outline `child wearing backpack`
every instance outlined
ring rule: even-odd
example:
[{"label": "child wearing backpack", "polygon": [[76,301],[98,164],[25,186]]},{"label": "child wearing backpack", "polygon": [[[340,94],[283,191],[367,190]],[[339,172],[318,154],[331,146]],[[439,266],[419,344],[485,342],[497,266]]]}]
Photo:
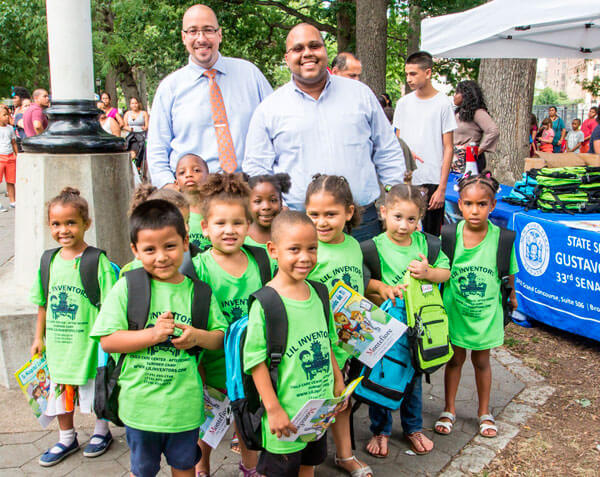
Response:
[{"label": "child wearing backpack", "polygon": [[[360,294],[365,295],[365,288],[363,272],[363,257],[359,242],[348,233],[361,222],[358,206],[354,203],[352,193],[348,182],[343,176],[316,174],[307,189],[305,203],[306,213],[315,225],[319,241],[317,264],[307,277],[327,286],[328,292],[340,280]],[[350,406],[345,411],[338,414],[331,428],[336,447],[335,464],[350,473],[355,477],[368,477],[373,475],[371,468],[358,460],[353,454],[350,433]],[[335,345],[333,349],[340,370],[348,369],[347,365],[349,356],[341,347]],[[388,296],[394,297],[391,287],[387,287]],[[373,279],[368,286],[375,284]],[[380,281],[376,283],[385,287]]]},{"label": "child wearing backpack", "polygon": [[[373,239],[381,265],[381,279],[384,283],[393,287],[396,295],[402,298],[402,291],[407,286],[402,284],[407,269],[413,277],[435,283],[443,283],[450,276],[448,259],[441,250],[434,264],[429,264],[427,260],[428,247],[425,234],[417,230],[419,221],[425,213],[427,206],[425,199],[419,188],[403,184],[394,185],[386,194],[384,203],[381,207],[380,211],[387,230]],[[433,448],[433,443],[422,431],[422,375],[416,373],[405,394],[400,409],[403,432],[415,453],[420,455],[429,453]],[[370,406],[369,411],[373,436],[367,445],[366,451],[375,457],[384,458],[389,454],[388,443],[392,428],[392,415],[390,411],[377,406]]]},{"label": "child wearing backpack", "polygon": [[[459,207],[464,218],[456,227],[455,245],[451,268],[451,277],[444,289],[443,297],[449,320],[449,331],[455,354],[445,367],[445,407],[434,427],[438,434],[447,435],[451,433],[456,416],[455,402],[461,375],[461,370],[466,358],[466,350],[471,350],[471,358],[474,368],[479,401],[478,416],[481,436],[492,438],[497,436],[497,429],[489,408],[491,384],[490,349],[502,345],[504,340],[502,285],[499,277],[497,257],[502,231],[487,219],[497,203],[495,197],[500,184],[486,171],[478,175],[466,175],[459,183]],[[518,268],[512,245],[509,250],[500,252],[510,256],[509,274],[511,283]],[[513,291],[510,297],[511,305],[516,308],[516,298]],[[443,247],[445,238],[443,232]]]},{"label": "child wearing backpack", "polygon": [[268,244],[269,253],[278,262],[278,273],[265,289],[275,292],[281,300],[287,316],[287,327],[286,346],[280,356],[281,360],[276,367],[277,382],[272,384],[269,366],[268,346],[266,334],[265,312],[259,300],[254,301],[250,309],[247,333],[243,351],[244,372],[251,374],[265,411],[262,417],[262,435],[263,447],[256,470],[267,477],[314,476],[314,467],[323,463],[327,455],[326,435],[314,442],[289,442],[278,440],[282,436],[288,436],[297,430],[290,420],[309,399],[326,399],[341,395],[344,389],[343,377],[334,357],[332,346],[338,340],[331,310],[328,320],[318,290],[305,280],[316,263],[318,242],[316,229],[310,218],[301,212],[288,210],[280,213],[274,220],[272,226],[272,239]]},{"label": "child wearing backpack", "polygon": [[[161,199],[171,203],[176,206],[184,218],[187,228],[190,215],[190,204],[183,194],[173,189],[167,188],[158,189],[150,184],[140,184],[135,190],[132,197],[128,213],[129,217],[140,204],[149,200]],[[123,277],[126,272],[130,270],[143,267],[141,261],[136,258],[121,268],[119,279]]]},{"label": "child wearing backpack", "polygon": [[247,236],[244,243],[251,245],[263,247],[266,251],[267,247],[267,243],[271,238],[271,224],[276,215],[281,212],[283,201],[282,194],[288,192],[291,186],[291,181],[290,176],[286,173],[280,173],[272,175],[264,175],[249,177],[248,182],[251,191],[250,200],[250,210],[252,217],[252,222],[249,227]]},{"label": "child wearing backpack", "polygon": [[[198,369],[198,360],[204,350],[222,348],[226,324],[223,320],[215,298],[211,296],[210,302],[202,319],[206,325],[204,330],[191,325],[199,321],[195,307],[198,289],[207,285],[182,274],[179,270],[188,242],[186,225],[181,213],[173,204],[163,200],[150,200],[139,205],[132,213],[130,219],[131,249],[141,262],[144,270],[133,270],[117,282],[104,304],[92,333],[106,352],[125,354],[118,382],[120,387],[118,416],[125,425],[127,442],[131,452],[130,461],[132,475],[143,477],[156,475],[160,469],[161,454],[165,455],[173,475],[193,477],[195,466],[202,454],[197,444],[200,427],[204,420],[203,384]],[[134,306],[148,308],[146,323],[142,326],[130,327]],[[129,289],[137,290],[145,279],[149,295],[144,302],[136,305],[134,300],[141,299],[139,294],[129,294]]]},{"label": "child wearing backpack", "polygon": [[[95,379],[98,362],[98,345],[89,336],[97,317],[100,305],[115,282],[115,272],[108,258],[99,250],[87,245],[84,235],[91,225],[88,203],[75,188],[65,187],[59,195],[50,200],[48,207],[48,223],[53,239],[61,245],[60,249],[46,251],[41,261],[40,271],[31,291],[31,301],[38,306],[38,316],[34,341],[31,347],[31,355],[41,354],[46,347],[46,357],[51,381],[46,416],[57,416],[59,427],[59,441],[39,458],[39,464],[44,467],[53,466],[79,449],[73,418],[75,404],[79,403],[82,412],[91,413]],[[113,440],[107,420],[97,419],[92,438],[82,453],[87,457],[95,457],[105,453]],[[85,276],[88,263],[96,276]],[[94,284],[96,297],[92,297],[91,285],[85,286],[90,280]],[[88,257],[94,254],[93,263],[88,262]]]},{"label": "child wearing backpack", "polygon": [[202,185],[207,179],[209,172],[207,164],[200,156],[190,153],[181,157],[177,163],[175,176],[178,189],[183,194],[190,204],[189,221],[189,231],[190,243],[196,246],[200,251],[204,251],[210,247],[210,240],[203,234],[201,223],[203,219],[201,210],[202,196],[200,189]]},{"label": "child wearing backpack", "polygon": [[[249,202],[250,190],[241,174],[214,173],[209,175],[199,192],[203,198],[201,209],[203,234],[210,239],[212,245],[209,249],[193,258],[194,268],[199,278],[210,285],[228,325],[248,314],[248,301],[250,294],[259,289],[271,278],[272,271],[267,253],[263,248],[244,245],[251,218]],[[205,352],[202,363],[206,373],[206,381],[209,386],[225,392],[226,383],[225,355],[223,350]],[[236,436],[231,449],[242,453],[239,468],[246,476],[256,475],[257,452],[248,450]],[[197,468],[199,475],[209,475],[211,447],[201,441],[203,457]]]}]

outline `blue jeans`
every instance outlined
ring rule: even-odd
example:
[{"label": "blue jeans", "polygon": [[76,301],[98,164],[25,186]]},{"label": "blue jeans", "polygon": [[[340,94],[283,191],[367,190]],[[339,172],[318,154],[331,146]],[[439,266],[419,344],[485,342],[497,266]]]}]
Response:
[{"label": "blue jeans", "polygon": [[558,145],[553,145],[553,153],[561,153],[561,150],[562,148],[560,144],[556,144]]},{"label": "blue jeans", "polygon": [[351,234],[357,241],[361,242],[372,238],[378,235],[382,232],[382,225],[379,219],[376,207],[373,202],[365,208],[362,214],[361,224],[356,228],[352,230]]},{"label": "blue jeans", "polygon": [[[403,431],[405,435],[411,434],[422,430],[422,375],[417,374],[409,384],[400,408],[401,423]],[[370,429],[373,435],[391,435],[393,419],[392,412],[377,406],[369,406],[369,415],[371,422]]]}]

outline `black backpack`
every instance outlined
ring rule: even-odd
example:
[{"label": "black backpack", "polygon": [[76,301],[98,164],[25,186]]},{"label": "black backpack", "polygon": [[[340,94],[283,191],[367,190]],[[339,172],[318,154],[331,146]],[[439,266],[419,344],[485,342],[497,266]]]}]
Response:
[{"label": "black backpack", "polygon": [[[264,410],[252,376],[243,372],[243,349],[246,336],[246,323],[241,320],[231,326],[226,339],[226,361],[228,357],[228,349],[234,350],[229,355],[229,360],[236,360],[235,365],[238,369],[237,377],[241,377],[242,382],[228,385],[228,392],[231,398],[235,392],[236,396],[232,399],[231,406],[239,436],[250,450],[262,450],[262,435],[261,420]],[[285,306],[279,294],[272,287],[266,286],[250,295],[249,304],[249,310],[254,300],[258,300],[264,310],[266,331],[266,341],[269,371],[273,387],[276,393],[278,378],[278,368],[286,349],[287,344],[288,322]],[[322,284],[307,280],[317,293],[322,303],[327,327],[329,329],[330,309],[329,295],[326,287]]]},{"label": "black backpack", "polygon": [[[365,291],[370,278],[381,281],[382,277],[381,268],[381,263],[379,255],[377,251],[376,245],[373,239],[369,239],[360,243],[361,250],[363,255],[363,260],[365,271],[364,275],[365,279]],[[427,259],[430,265],[433,265],[437,259],[441,248],[441,242],[439,238],[430,234],[423,232],[424,233],[427,245]]]},{"label": "black backpack", "polygon": [[[98,417],[106,419],[118,426],[124,426],[118,415],[118,398],[120,389],[118,382],[124,360],[128,353],[122,353],[116,363],[113,357],[109,354],[106,365],[98,368],[95,383],[94,411]],[[142,267],[125,273],[128,289],[127,318],[129,330],[140,330],[145,328],[150,310],[151,295],[151,277]],[[192,279],[194,288],[191,308],[192,324],[194,328],[207,330],[212,292],[211,288],[205,283],[195,277],[188,277]],[[194,347],[185,351],[194,356],[198,356],[202,348]]]},{"label": "black backpack", "polygon": [[[252,256],[258,265],[261,282],[263,286],[272,279],[271,267],[269,257],[267,253],[263,248],[245,244],[241,247]],[[203,251],[195,245],[190,243],[189,249],[189,253],[184,254],[184,259],[179,271],[191,278],[193,277],[198,279],[197,274],[192,261],[193,257],[200,253],[208,253],[208,250]]]},{"label": "black backpack", "polygon": [[[99,309],[101,300],[101,293],[98,281],[98,267],[100,255],[106,255],[106,251],[90,246],[84,250],[80,260],[80,276],[83,288],[90,303],[94,306]],[[42,255],[40,262],[40,275],[42,287],[46,304],[48,303],[50,267],[53,258],[61,249],[61,247],[52,249],[46,250]]]},{"label": "black backpack", "polygon": [[[510,299],[512,289],[509,284],[509,277],[510,261],[516,234],[516,232],[500,227],[500,233],[498,243],[496,262],[497,266],[498,274],[501,284],[501,300],[503,313],[504,327],[510,322],[513,309]],[[442,239],[442,249],[449,259],[451,267],[453,261],[456,245],[457,238],[456,234],[457,230],[457,223],[443,225],[441,233]]]}]

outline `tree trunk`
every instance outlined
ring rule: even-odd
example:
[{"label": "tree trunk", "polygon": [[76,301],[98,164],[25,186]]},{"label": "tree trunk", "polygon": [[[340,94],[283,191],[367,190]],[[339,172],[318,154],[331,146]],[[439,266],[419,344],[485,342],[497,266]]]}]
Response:
[{"label": "tree trunk", "polygon": [[125,98],[126,109],[128,108],[130,99],[133,97],[140,98],[139,90],[134,75],[133,69],[127,60],[123,56],[119,56],[119,63],[115,66],[118,73],[119,82]]},{"label": "tree trunk", "polygon": [[486,153],[488,167],[500,182],[511,185],[522,176],[524,168],[524,160],[529,154],[529,133],[530,117],[533,99],[537,60],[523,59],[482,59],[478,79],[483,91],[490,114],[498,126],[500,133],[497,149],[495,153]]},{"label": "tree trunk", "polygon": [[356,0],[356,30],[357,56],[361,60],[363,69],[361,80],[370,87],[378,96],[386,91],[386,61],[387,39],[387,14],[388,0]]},{"label": "tree trunk", "polygon": [[337,43],[338,53],[346,51],[353,51],[356,45],[355,32],[354,16],[352,11],[354,0],[339,0],[339,6],[336,14],[337,26]]},{"label": "tree trunk", "polygon": [[[421,9],[421,2],[417,0],[410,0],[409,5],[407,41],[407,46],[406,57],[420,50],[421,22],[422,18]],[[405,83],[405,94],[411,93],[411,90],[407,83]]]},{"label": "tree trunk", "polygon": [[147,82],[146,75],[143,69],[136,68],[135,73],[136,81],[140,95],[139,100],[141,102],[141,106],[144,110],[148,110],[148,103]]},{"label": "tree trunk", "polygon": [[118,101],[116,81],[116,73],[112,67],[109,67],[105,79],[105,86],[104,90],[110,95],[111,101],[111,106],[118,107]]}]

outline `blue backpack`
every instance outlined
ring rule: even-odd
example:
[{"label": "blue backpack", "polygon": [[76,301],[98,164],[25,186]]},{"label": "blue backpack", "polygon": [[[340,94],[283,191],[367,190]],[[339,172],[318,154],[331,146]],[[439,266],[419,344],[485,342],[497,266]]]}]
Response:
[{"label": "blue backpack", "polygon": [[[238,434],[249,450],[262,450],[262,434],[261,421],[264,410],[251,375],[244,373],[243,352],[249,318],[245,316],[231,324],[227,331],[224,344],[226,367],[226,387]],[[265,286],[249,296],[248,311],[255,299],[259,301],[265,313],[266,338],[267,354],[268,358],[267,362],[274,390],[277,391],[278,373],[278,366],[285,352],[287,344],[288,321],[285,307],[279,295],[272,287]],[[322,303],[327,327],[330,319],[330,306],[327,288],[323,285],[309,280],[310,285],[314,288]]]},{"label": "blue backpack", "polygon": [[[404,333],[380,360],[371,369],[364,365],[360,376],[364,376],[354,392],[354,397],[357,402],[381,407],[391,411],[399,409],[407,388],[411,382],[415,373],[411,359],[410,345],[408,339],[408,333]],[[395,307],[389,299],[381,305],[381,309],[389,314],[394,318],[406,324],[406,312],[403,300],[397,299]]]}]

